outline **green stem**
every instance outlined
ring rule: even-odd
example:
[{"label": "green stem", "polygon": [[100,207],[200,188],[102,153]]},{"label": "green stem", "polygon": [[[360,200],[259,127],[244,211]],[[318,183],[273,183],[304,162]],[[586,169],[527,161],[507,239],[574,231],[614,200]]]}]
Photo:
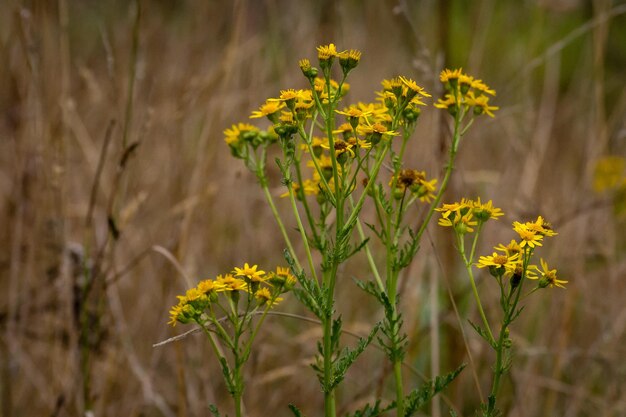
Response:
[{"label": "green stem", "polygon": [[402,374],[402,361],[398,359],[399,360],[394,361],[393,365],[395,381],[396,393],[396,415],[399,417],[404,417],[405,412],[404,401],[404,396]]},{"label": "green stem", "polygon": [[285,242],[293,260],[298,269],[302,269],[295,252],[288,234],[276,207],[270,192],[267,184],[267,180],[262,172],[261,173],[257,172],[258,177],[266,199],[271,209],[273,215],[277,223],[282,235]]},{"label": "green stem", "polygon": [[492,346],[495,344],[495,340],[484,311],[482,305],[475,282],[472,267],[472,263],[468,261],[465,251],[464,236],[457,234],[457,242],[458,250],[463,260],[465,268],[469,277],[473,293],[483,324],[487,332],[489,337],[489,341]]},{"label": "green stem", "polygon": [[333,355],[331,342],[332,322],[332,314],[324,318],[323,350],[324,370],[324,395],[325,417],[335,417],[336,413],[335,388],[330,388],[332,382],[332,355]]},{"label": "green stem", "polygon": [[490,403],[489,412],[494,411],[496,405],[496,401],[500,386],[501,378],[505,370],[503,367],[503,358],[505,353],[505,349],[510,349],[510,347],[506,347],[504,342],[507,337],[507,331],[509,326],[513,320],[512,317],[516,312],[517,306],[520,300],[520,296],[522,292],[522,288],[526,277],[528,265],[532,254],[532,249],[525,248],[524,255],[522,276],[518,286],[515,290],[515,298],[512,304],[509,304],[510,296],[509,296],[506,307],[505,314],[500,331],[500,333],[496,347],[496,362],[494,370],[494,377],[490,397],[494,399]]},{"label": "green stem", "polygon": [[349,225],[356,220],[364,203],[366,197],[369,191],[373,185],[387,153],[390,147],[390,143],[386,143],[384,147],[378,156],[376,161],[374,167],[369,176],[369,180],[359,199],[353,209],[352,212],[345,223]]},{"label": "green stem", "polygon": [[450,180],[452,172],[454,168],[454,163],[458,149],[460,139],[462,135],[460,131],[460,123],[464,115],[460,113],[455,118],[454,130],[452,144],[450,149],[449,158],[445,173],[438,192],[434,200],[430,206],[427,214],[416,235],[417,242],[419,242],[429,223],[431,217],[438,206]]},{"label": "green stem", "polygon": [[237,417],[241,417],[242,415],[242,407],[241,403],[243,393],[241,392],[236,392],[233,396],[235,407],[235,416]]},{"label": "green stem", "polygon": [[298,209],[293,189],[292,187],[289,187],[289,196],[293,213],[297,223],[301,236],[305,250],[310,270],[311,276],[314,278],[315,282],[318,282],[317,276],[315,268],[313,261],[311,250],[308,240]]},{"label": "green stem", "polygon": [[[365,250],[369,265],[371,269],[375,279],[381,291],[385,291],[385,287],[383,283],[379,272],[368,243],[365,246]],[[357,219],[356,223],[359,236],[362,241],[366,238],[360,219]]]}]

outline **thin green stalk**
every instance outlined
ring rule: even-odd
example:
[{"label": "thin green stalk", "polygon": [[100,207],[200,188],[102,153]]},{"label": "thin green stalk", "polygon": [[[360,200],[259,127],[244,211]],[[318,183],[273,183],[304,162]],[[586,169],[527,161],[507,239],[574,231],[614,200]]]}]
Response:
[{"label": "thin green stalk", "polygon": [[404,417],[405,412],[404,401],[404,395],[402,375],[402,362],[399,360],[395,360],[393,364],[396,392],[396,415],[399,417]]},{"label": "thin green stalk", "polygon": [[386,155],[390,147],[390,143],[387,143],[378,157],[376,161],[373,169],[369,176],[370,180],[365,187],[362,193],[352,211],[352,212],[345,223],[349,225],[356,221],[355,217],[359,217],[358,216],[363,205],[366,197],[374,182],[374,180],[377,176]]},{"label": "thin green stalk", "polygon": [[313,261],[311,250],[305,230],[301,219],[299,213],[294,193],[293,188],[289,187],[289,196],[292,209],[295,218],[297,222],[298,228],[300,232],[302,240],[305,250],[311,274],[316,282],[318,282],[318,280],[315,268]]},{"label": "thin green stalk", "polygon": [[[388,265],[389,273],[387,283],[387,294],[392,310],[392,320],[394,323],[393,334],[391,342],[393,344],[392,348],[399,351],[400,347],[396,343],[400,331],[399,324],[397,321],[398,317],[397,304],[397,286],[399,271]],[[393,367],[396,395],[396,415],[399,417],[404,417],[404,395],[402,371],[402,362],[399,356],[396,354],[392,363]],[[391,265],[391,258],[389,258],[387,263]]]},{"label": "thin green stalk", "polygon": [[332,321],[332,316],[328,316],[324,318],[323,328],[324,332],[323,337],[324,383],[324,395],[325,417],[335,417],[336,415],[335,388],[330,388],[332,381],[332,347],[331,343]]},{"label": "thin green stalk", "polygon": [[[378,285],[380,290],[384,292],[385,288],[376,264],[368,244],[365,244],[365,251],[366,255],[371,270]],[[357,219],[356,223],[359,236],[362,241],[366,238],[360,219]]]},{"label": "thin green stalk", "polygon": [[[306,217],[315,242],[319,242],[319,238],[315,222],[312,215],[306,196],[302,187],[300,188],[301,194],[301,202],[305,210]],[[303,184],[303,182],[300,164],[300,160],[297,160],[295,164],[296,172],[296,176],[299,184]]]},{"label": "thin green stalk", "polygon": [[261,186],[263,190],[266,200],[270,206],[271,210],[280,230],[284,240],[293,259],[297,267],[301,270],[301,267],[296,254],[281,218],[275,205],[272,197],[266,184],[262,183]]},{"label": "thin green stalk", "polygon": [[462,257],[467,273],[469,277],[474,297],[477,304],[480,315],[484,326],[488,334],[490,340],[489,341],[492,346],[495,344],[495,340],[484,311],[480,299],[473,274],[472,263],[468,261],[465,252],[464,239],[464,235],[457,235],[457,240],[458,250]]},{"label": "thin green stalk", "polygon": [[529,261],[533,251],[525,247],[523,266],[523,270],[519,285],[515,290],[515,298],[512,304],[507,303],[507,309],[504,316],[498,341],[496,348],[496,362],[494,372],[495,373],[490,396],[494,399],[490,406],[489,411],[493,411],[495,407],[495,400],[498,394],[500,386],[500,380],[504,370],[502,366],[502,362],[504,353],[505,345],[504,341],[507,336],[507,331],[508,327],[511,323],[512,316],[515,314],[522,290],[523,285],[526,278]]},{"label": "thin green stalk", "polygon": [[473,263],[474,258],[478,240],[478,238],[482,230],[482,228],[485,222],[479,220],[479,221],[474,237],[472,244],[470,255],[468,259],[469,263]]},{"label": "thin green stalk", "polygon": [[416,235],[416,239],[419,241],[424,233],[435,210],[438,206],[450,180],[452,172],[454,168],[454,163],[458,149],[459,144],[462,134],[460,131],[460,124],[463,117],[461,110],[459,110],[460,113],[455,117],[454,130],[452,144],[450,149],[449,158],[445,173],[440,188],[433,201],[425,218]]}]

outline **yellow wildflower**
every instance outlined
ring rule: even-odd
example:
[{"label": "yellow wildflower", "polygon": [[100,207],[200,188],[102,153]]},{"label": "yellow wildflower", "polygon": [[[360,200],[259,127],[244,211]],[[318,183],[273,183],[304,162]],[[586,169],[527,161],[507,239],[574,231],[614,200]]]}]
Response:
[{"label": "yellow wildflower", "polygon": [[542,246],[543,235],[542,235],[531,229],[526,225],[516,221],[513,224],[514,231],[518,233],[521,239],[520,245],[521,249],[527,246],[531,248],[535,248],[537,246]]},{"label": "yellow wildflower", "polygon": [[285,107],[285,103],[275,100],[267,100],[264,104],[259,107],[259,110],[253,111],[250,117],[251,119],[256,118],[269,117],[273,115]]},{"label": "yellow wildflower", "polygon": [[267,279],[265,277],[264,279],[265,271],[259,270],[257,272],[258,265],[249,266],[246,262],[242,268],[235,267],[233,273],[234,277],[241,277],[251,282],[263,282]]},{"label": "yellow wildflower", "polygon": [[319,61],[327,61],[338,55],[335,45],[331,43],[327,45],[322,45],[317,47]]},{"label": "yellow wildflower", "polygon": [[476,201],[472,201],[472,206],[474,213],[479,220],[485,221],[489,219],[496,219],[504,214],[500,208],[493,207],[492,200],[490,200],[486,203],[482,204],[479,196]]},{"label": "yellow wildflower", "polygon": [[[555,287],[565,288],[564,284],[568,283],[568,281],[558,279],[557,274],[557,270],[555,269],[550,270],[546,262],[542,259],[540,259],[541,267],[541,271],[537,266],[533,265],[533,266],[538,272],[542,276],[539,278],[538,287],[540,288],[551,287]],[[537,279],[537,277],[528,277],[531,279]]]}]

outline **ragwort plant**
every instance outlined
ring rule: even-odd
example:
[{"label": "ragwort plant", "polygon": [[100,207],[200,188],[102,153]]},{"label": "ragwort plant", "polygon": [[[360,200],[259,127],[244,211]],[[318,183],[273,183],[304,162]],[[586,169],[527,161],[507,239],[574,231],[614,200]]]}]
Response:
[{"label": "ragwort plant", "polygon": [[[295,292],[301,302],[320,319],[323,329],[323,338],[319,343],[317,360],[313,365],[324,393],[325,416],[336,416],[335,391],[349,367],[381,330],[378,340],[392,363],[397,398],[386,409],[396,408],[397,416],[411,415],[456,376],[461,368],[406,395],[403,387],[402,366],[406,343],[398,301],[398,282],[401,271],[409,265],[419,248],[419,243],[449,181],[461,139],[477,115],[492,115],[497,108],[489,105],[488,95],[495,94],[487,85],[457,70],[444,70],[441,75],[447,94],[435,106],[448,110],[455,120],[447,167],[437,191],[437,179],[428,179],[425,172],[404,167],[405,152],[428,93],[413,80],[402,76],[383,81],[376,102],[339,106],[349,87],[346,81],[350,72],[358,65],[362,53],[355,50],[338,52],[333,44],[318,47],[319,69],[312,67],[308,59],[299,61],[300,69],[310,84],[310,90],[282,90],[278,98],[269,98],[250,118],[266,118],[272,123],[267,130],[241,123],[225,131],[226,140],[234,157],[241,159],[256,176],[275,217],[287,245],[286,256],[302,287]],[[382,304],[386,318],[352,349],[340,347],[341,319],[335,312],[335,293],[339,266],[360,251],[365,252],[375,280],[358,284]],[[307,269],[302,268],[268,187],[267,166],[267,148],[278,143],[283,157],[277,159],[294,217],[306,254]],[[366,225],[385,247],[385,266],[380,269],[372,256],[360,215],[366,200],[372,200],[377,221]],[[424,204],[421,223],[416,221],[417,215],[408,211],[420,203]],[[319,251],[322,259],[319,269],[314,263],[312,251]],[[392,175],[380,175],[383,165]],[[332,79],[337,73],[339,81]]]},{"label": "ragwort plant", "polygon": [[[236,417],[242,416],[243,404],[242,397],[244,390],[243,368],[250,355],[253,342],[270,309],[282,300],[280,295],[290,290],[296,282],[288,268],[277,267],[276,271],[267,273],[258,269],[257,265],[250,266],[246,262],[242,268],[235,267],[231,273],[220,275],[215,278],[201,281],[197,286],[186,291],[185,296],[178,296],[179,302],[170,311],[170,323],[173,327],[178,323],[195,323],[206,335],[215,354],[219,360],[227,390],[233,398]],[[215,406],[211,406],[212,413],[219,415]],[[254,322],[256,315],[260,317]],[[229,350],[229,355],[223,352]]]},{"label": "ragwort plant", "polygon": [[[313,368],[318,378],[324,397],[324,416],[336,417],[336,390],[352,364],[375,339],[389,358],[394,375],[395,399],[382,406],[380,400],[355,412],[353,416],[374,416],[393,410],[400,417],[413,415],[460,373],[462,366],[407,393],[403,384],[402,366],[407,342],[399,302],[401,272],[409,265],[419,249],[420,241],[450,179],[461,139],[476,117],[486,114],[492,117],[497,107],[489,105],[489,95],[496,94],[486,84],[463,73],[460,69],[443,71],[440,77],[447,94],[434,106],[446,110],[453,117],[453,131],[448,160],[441,180],[429,178],[423,170],[405,167],[404,158],[423,106],[430,95],[412,79],[402,76],[384,80],[374,103],[341,104],[349,88],[347,77],[360,61],[361,53],[355,50],[338,52],[334,44],[318,46],[319,69],[312,66],[307,58],[298,63],[311,88],[282,90],[278,97],[268,99],[251,115],[250,119],[267,118],[269,126],[263,129],[247,123],[239,123],[224,131],[225,139],[233,156],[241,160],[256,177],[286,243],[285,257],[301,287],[293,290],[299,301],[319,319],[323,331]],[[352,347],[341,346],[342,321],[335,309],[340,266],[359,252],[365,254],[374,280],[356,282],[382,305],[385,319],[373,326],[369,334]],[[269,188],[267,169],[269,149],[278,147],[281,156],[275,159],[287,191],[281,196],[288,198],[296,228],[305,251],[304,262],[299,258]],[[238,405],[244,384],[241,378],[233,383],[238,361],[234,350],[235,368],[228,367],[216,348],[229,389]],[[378,238],[384,247],[383,266],[378,265],[369,245],[370,238]],[[195,322],[207,329],[219,328],[219,320],[210,314]],[[374,205],[375,221],[364,222],[361,212],[366,203]],[[231,304],[228,317],[236,330],[241,315]],[[249,351],[239,356],[242,367]],[[296,406],[289,405],[297,416],[302,415]]]},{"label": "ragwort plant", "polygon": [[[494,207],[491,200],[483,204],[479,198],[475,201],[466,199],[450,204],[445,204],[436,210],[441,212],[439,225],[453,228],[456,246],[465,267],[481,319],[481,325],[469,322],[475,330],[489,345],[495,352],[495,362],[492,369],[494,373],[491,390],[486,403],[481,405],[480,416],[493,417],[503,415],[497,407],[497,400],[502,376],[512,367],[512,351],[513,343],[509,336],[511,324],[519,317],[523,309],[522,302],[526,297],[538,290],[548,287],[563,287],[568,282],[558,278],[556,269],[550,269],[546,261],[540,257],[540,267],[531,263],[536,252],[542,245],[544,238],[557,235],[541,215],[534,221],[522,223],[517,221],[513,222],[513,229],[518,235],[518,239],[511,240],[508,245],[500,244],[495,247],[491,255],[481,256],[475,261],[477,242],[486,222],[492,219],[497,219],[504,214],[501,209]],[[480,295],[476,285],[473,267],[487,268],[499,288],[500,296],[499,304],[501,309],[498,333],[494,333],[482,305]],[[523,296],[526,280],[537,280],[535,286]]]}]

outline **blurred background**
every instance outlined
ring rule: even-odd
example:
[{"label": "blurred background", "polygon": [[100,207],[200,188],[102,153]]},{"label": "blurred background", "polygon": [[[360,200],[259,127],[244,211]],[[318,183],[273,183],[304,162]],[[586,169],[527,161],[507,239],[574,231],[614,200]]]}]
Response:
[{"label": "blurred background", "polygon": [[[441,93],[437,75],[445,67],[459,67],[496,89],[497,118],[480,118],[462,142],[456,173],[444,201],[451,202],[463,197],[491,199],[507,216],[490,224],[481,241],[480,254],[512,239],[511,222],[545,216],[560,235],[546,242],[540,253],[569,282],[567,290],[546,289],[529,298],[523,316],[514,324],[515,364],[501,391],[506,416],[626,416],[626,227],[619,193],[593,187],[596,164],[605,156],[626,156],[626,2],[609,0],[251,1],[1,0],[0,25],[0,413],[4,416],[79,416],[92,409],[94,416],[206,416],[210,402],[229,414],[232,406],[206,339],[196,335],[156,348],[152,345],[187,330],[187,326],[167,327],[169,309],[190,285],[249,261],[268,269],[284,264],[282,239],[253,176],[230,156],[222,132],[282,89],[306,87],[296,61],[305,57],[316,63],[315,46],[333,41],[339,50],[355,48],[363,52],[361,63],[351,76],[347,102],[373,101],[382,79],[406,74],[438,98]],[[478,316],[448,230],[439,230],[433,222],[422,249],[404,278],[403,308],[410,345],[406,361],[417,373],[407,372],[407,387],[468,362],[468,347],[474,362],[423,415],[443,416],[451,406],[462,416],[471,416],[481,400],[476,381],[485,393],[490,389],[492,352],[465,322]],[[320,415],[322,396],[310,364],[320,330],[315,324],[284,317],[269,317],[247,369],[246,409],[249,416],[289,416],[288,403],[295,403],[309,416]],[[392,387],[384,355],[373,347],[352,367],[340,393],[339,412],[343,414],[378,396],[390,400]],[[432,107],[424,109],[407,161],[434,176],[442,172],[449,137],[448,116]],[[348,330],[364,335],[382,313],[356,287],[350,277],[369,278],[361,258],[342,271],[338,306]],[[478,276],[489,317],[498,318],[497,290],[486,275]],[[292,295],[277,309],[306,316]],[[275,196],[284,192],[273,166]],[[452,312],[450,294],[457,303],[462,321]]]}]

